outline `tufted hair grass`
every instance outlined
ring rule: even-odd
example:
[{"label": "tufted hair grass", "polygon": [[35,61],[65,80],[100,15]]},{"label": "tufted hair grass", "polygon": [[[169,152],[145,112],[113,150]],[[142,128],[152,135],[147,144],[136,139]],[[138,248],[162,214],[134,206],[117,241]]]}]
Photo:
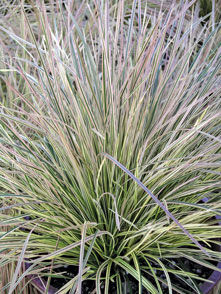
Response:
[{"label": "tufted hair grass", "polygon": [[[97,293],[110,293],[111,286],[115,284],[117,293],[126,293],[129,286],[128,276],[132,276],[138,283],[139,294],[144,288],[152,294],[163,293],[165,284],[168,292],[187,293],[200,293],[200,284],[206,279],[188,271],[179,262],[181,257],[215,270],[214,262],[221,257],[215,246],[220,244],[221,231],[213,216],[220,215],[220,122],[221,118],[220,105],[220,26],[209,26],[190,9],[193,2],[184,1],[182,5],[172,5],[164,12],[150,13],[145,1],[101,1],[87,2],[36,1],[36,6],[22,2],[21,6],[11,7],[11,14],[4,15],[4,22],[0,22],[1,54],[0,154],[1,223],[0,252],[3,286],[7,293],[26,291],[32,282],[24,278],[33,273],[47,281],[46,294],[54,277],[68,278],[64,272],[58,273],[58,269],[68,265],[73,266],[75,275],[56,293],[81,293],[84,281],[92,280]],[[186,287],[173,283],[175,275]],[[13,17],[22,24],[9,22]],[[210,198],[206,204],[201,201],[205,197]],[[29,263],[31,267],[25,268],[24,261]]]}]

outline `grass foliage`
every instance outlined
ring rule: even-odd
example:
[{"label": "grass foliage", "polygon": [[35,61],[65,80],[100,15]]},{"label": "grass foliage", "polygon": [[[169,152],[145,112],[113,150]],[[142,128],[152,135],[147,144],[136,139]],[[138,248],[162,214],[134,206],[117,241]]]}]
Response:
[{"label": "grass foliage", "polygon": [[[205,278],[188,271],[178,261],[182,259],[190,260],[215,270],[214,262],[221,257],[215,247],[221,237],[221,230],[213,216],[221,215],[220,190],[220,146],[221,140],[220,81],[220,26],[205,24],[190,8],[194,1],[171,5],[169,10],[150,13],[146,1],[95,1],[49,1],[45,4],[41,1],[25,3],[1,7],[0,36],[1,41],[0,56],[1,101],[0,110],[0,152],[1,220],[0,253],[2,272],[2,282],[6,293],[27,293],[31,280],[24,278],[33,273],[47,281],[47,288],[41,293],[47,293],[53,277],[65,276],[64,272],[58,274],[59,268],[65,265],[73,266],[74,276],[57,293],[81,293],[85,281],[94,280],[96,293],[112,293],[115,286],[117,293],[126,293],[129,286],[128,277],[132,276],[138,283],[139,294],[144,288],[152,294],[164,293],[166,284],[168,293],[200,293],[199,286]],[[206,204],[200,201],[205,197],[210,198]],[[174,276],[183,283],[174,283]],[[25,269],[24,260],[31,265]]]}]

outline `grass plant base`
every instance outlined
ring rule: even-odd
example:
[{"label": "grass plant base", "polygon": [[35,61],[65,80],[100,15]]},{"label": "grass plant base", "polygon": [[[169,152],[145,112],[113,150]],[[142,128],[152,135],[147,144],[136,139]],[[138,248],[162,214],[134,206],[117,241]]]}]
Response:
[{"label": "grass plant base", "polygon": [[[182,259],[178,260],[169,260],[173,263],[180,266],[184,269],[188,271],[199,275],[200,276],[212,282],[205,282],[199,286],[199,288],[203,294],[207,294],[212,293],[213,288],[218,284],[221,279],[221,272],[209,270],[205,267],[199,265],[186,259]],[[127,281],[124,282],[125,293],[130,294],[139,294],[139,283],[131,275],[127,275]],[[70,279],[52,278],[51,285],[48,290],[47,294],[54,294],[60,290]],[[82,294],[88,294],[95,293],[96,286],[95,281],[86,280],[82,284]],[[66,277],[72,278],[78,274],[78,268],[71,266],[67,266],[59,268],[59,272],[65,273]],[[192,289],[182,282],[183,281],[174,275],[170,277],[172,284],[177,287],[184,288],[191,293]],[[46,281],[44,279],[42,280],[34,276],[29,276],[28,279],[32,278],[32,283],[40,290],[44,292],[45,290]],[[117,287],[115,283],[110,283],[109,293],[114,294],[118,294]],[[161,283],[163,294],[168,294],[168,287],[164,284]],[[213,264],[219,269],[221,269],[221,262],[215,263]],[[142,294],[151,294],[143,288],[142,290]],[[172,294],[180,294],[175,289]],[[101,293],[104,289],[104,285],[101,285]],[[165,277],[163,274],[158,277],[164,279]],[[221,252],[221,247],[219,249]]]},{"label": "grass plant base", "polygon": [[[177,260],[169,260],[173,263],[181,267],[185,270],[199,275],[200,276],[212,282],[205,282],[199,286],[199,287],[203,294],[207,294],[212,293],[213,288],[221,281],[221,271],[213,271],[196,263],[192,262],[187,259],[179,259]],[[125,292],[127,294],[139,294],[139,285],[137,281],[129,274],[125,283]],[[54,294],[70,280],[68,279],[57,278],[52,278],[50,287],[49,288],[47,294]],[[86,280],[82,284],[82,294],[88,294],[95,293],[96,286],[95,281]],[[78,268],[73,266],[67,266],[59,268],[59,272],[62,272],[71,279],[78,274]],[[41,280],[33,275],[28,278],[32,279],[32,283],[41,291],[45,292],[46,280]],[[184,288],[191,293],[192,289],[182,282],[179,278],[174,275],[171,279],[173,285]],[[110,283],[109,293],[114,294],[118,294],[117,287],[115,283]],[[161,283],[163,291],[163,294],[168,294],[168,287],[164,284]],[[221,269],[221,262],[215,263],[214,261],[214,265],[217,266],[217,269]],[[217,219],[220,226],[221,226],[221,216],[214,217]],[[142,294],[148,294],[151,293],[142,288]],[[212,249],[214,249],[221,252],[221,246]],[[205,203],[210,199],[204,198],[202,201]],[[162,276],[158,276],[163,279],[165,278],[163,273]],[[104,288],[104,285],[101,285],[101,292]],[[173,294],[180,294],[174,290]],[[28,268],[28,264],[26,264],[26,268]]]}]

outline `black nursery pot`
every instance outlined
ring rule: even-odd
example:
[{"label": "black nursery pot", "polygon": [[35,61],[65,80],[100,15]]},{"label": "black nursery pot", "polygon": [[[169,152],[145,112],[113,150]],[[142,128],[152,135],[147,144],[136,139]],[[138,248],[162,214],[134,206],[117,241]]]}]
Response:
[{"label": "black nursery pot", "polygon": [[[207,279],[211,281],[212,282],[206,282],[201,285],[200,288],[203,294],[210,294],[210,293],[212,290],[217,284],[221,279],[221,272],[219,271],[213,271],[209,278]],[[38,276],[33,275],[29,275],[28,278],[31,279],[32,279],[32,284],[41,291],[44,292],[46,287],[46,281],[37,277]],[[50,294],[54,294],[59,290],[52,286],[50,286],[47,293]],[[216,219],[217,219],[220,226],[221,226],[221,216],[218,216],[217,214]],[[219,262],[217,266],[217,269],[221,269],[221,262]],[[209,199],[207,198],[202,199],[203,202],[207,202]],[[30,266],[27,262],[25,265],[26,269]],[[221,246],[219,246],[218,249],[221,253]]]}]

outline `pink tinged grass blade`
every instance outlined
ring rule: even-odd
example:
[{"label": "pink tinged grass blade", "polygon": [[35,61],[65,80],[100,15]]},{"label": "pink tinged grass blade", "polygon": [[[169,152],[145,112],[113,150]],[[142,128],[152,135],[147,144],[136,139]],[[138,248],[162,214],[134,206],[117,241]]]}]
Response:
[{"label": "pink tinged grass blade", "polygon": [[216,3],[215,5],[215,0],[212,0],[212,30],[216,29],[215,28],[215,9]]},{"label": "pink tinged grass blade", "polygon": [[107,153],[103,153],[103,155],[113,162],[116,165],[120,168],[132,178],[146,193],[150,195],[153,200],[160,206],[160,208],[164,210],[164,211],[181,229],[200,249],[200,250],[208,256],[210,256],[209,254],[194,237],[182,226],[179,222],[166,208],[157,197],[153,195],[151,191],[138,179],[127,169],[120,163],[114,158],[108,154]]},{"label": "pink tinged grass blade", "polygon": [[[87,263],[90,255],[92,251],[97,235],[98,231],[94,234],[94,236],[92,240],[88,250],[87,249],[87,253],[83,261],[82,271],[81,275],[82,275],[86,272],[88,268],[85,269]],[[71,284],[74,284],[70,292],[70,294],[74,294],[76,290],[77,286],[77,285],[75,281],[76,280],[77,282],[77,279],[79,275],[77,276],[72,280],[74,282]]]},{"label": "pink tinged grass blade", "polygon": [[31,235],[33,230],[31,230],[26,239],[24,243],[24,245],[21,252],[17,265],[13,276],[12,279],[9,290],[8,294],[12,294],[17,286],[16,281],[23,262],[26,249]]},{"label": "pink tinged grass blade", "polygon": [[85,245],[85,240],[87,228],[87,224],[84,224],[83,227],[82,232],[82,236],[80,248],[79,266],[78,278],[78,282],[77,291],[79,293],[81,293],[82,282],[83,266],[84,251]]},{"label": "pink tinged grass blade", "polygon": [[128,56],[129,46],[131,41],[132,35],[132,31],[134,19],[136,6],[137,2],[137,0],[134,0],[133,3],[132,11],[131,16],[129,27],[127,41],[126,48],[125,57],[125,61],[126,61]]}]

